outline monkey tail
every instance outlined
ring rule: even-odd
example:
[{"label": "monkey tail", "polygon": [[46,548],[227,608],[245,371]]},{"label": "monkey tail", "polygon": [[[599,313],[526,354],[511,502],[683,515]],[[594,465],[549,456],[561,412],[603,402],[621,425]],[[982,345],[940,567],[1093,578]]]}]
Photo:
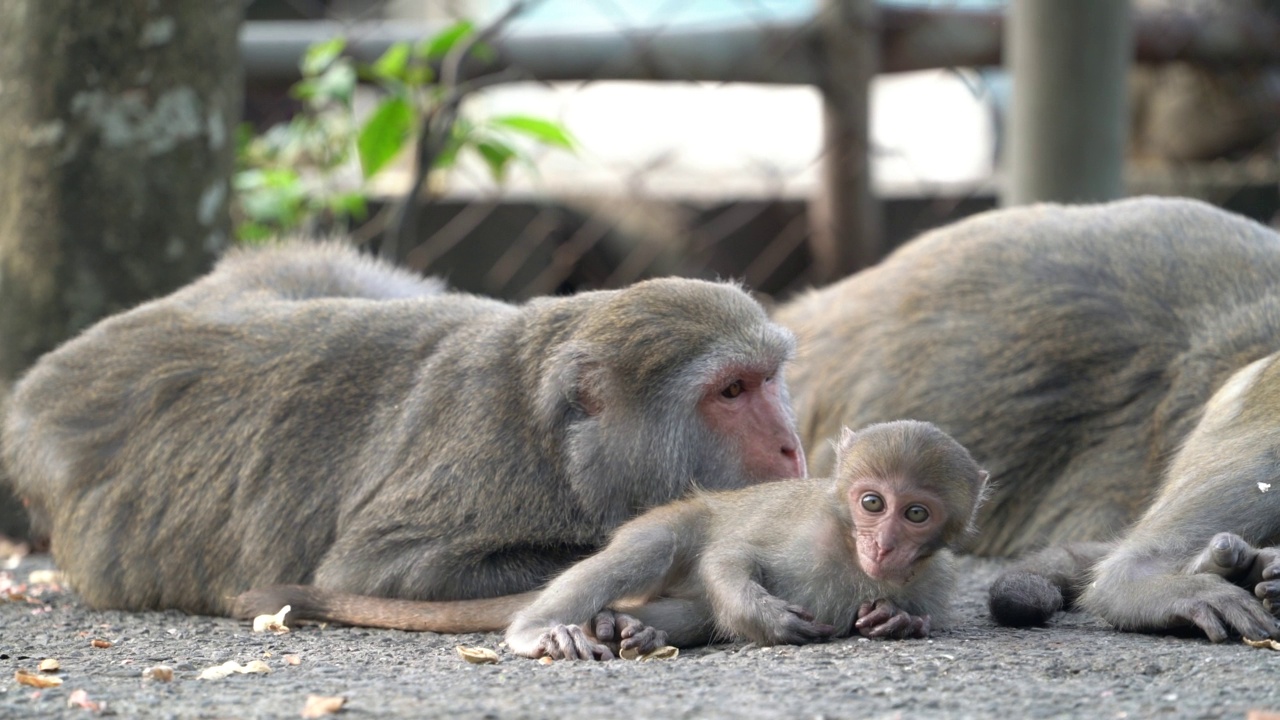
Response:
[{"label": "monkey tail", "polygon": [[394,599],[343,593],[305,585],[274,585],[250,590],[232,599],[231,616],[241,619],[251,619],[259,615],[276,613],[286,605],[291,606],[286,621],[330,622],[353,626],[451,634],[473,632],[494,632],[504,630],[514,614],[532,602],[538,593],[534,592],[490,598],[452,601],[422,601]]},{"label": "monkey tail", "polygon": [[1046,548],[1024,559],[1002,573],[989,588],[988,609],[993,619],[1000,625],[1019,627],[1045,625],[1059,610],[1071,610],[1085,585],[1089,582],[1094,564],[1115,547],[1115,543],[1097,542],[1082,542]]}]

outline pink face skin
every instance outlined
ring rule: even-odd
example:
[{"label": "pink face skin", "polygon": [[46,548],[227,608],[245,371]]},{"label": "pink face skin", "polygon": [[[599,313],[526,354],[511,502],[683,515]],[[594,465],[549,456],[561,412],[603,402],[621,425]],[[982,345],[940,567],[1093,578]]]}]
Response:
[{"label": "pink face skin", "polygon": [[736,373],[713,385],[699,403],[699,411],[714,432],[731,440],[738,448],[745,474],[754,482],[807,477],[807,467],[803,450],[792,419],[783,399],[780,385],[773,375],[757,371],[746,371]]},{"label": "pink face skin", "polygon": [[937,539],[946,522],[946,511],[940,497],[932,492],[915,487],[914,483],[904,478],[866,478],[853,481],[847,498],[853,521],[853,535],[861,568],[871,579],[902,585],[910,580],[916,562],[937,547]]}]

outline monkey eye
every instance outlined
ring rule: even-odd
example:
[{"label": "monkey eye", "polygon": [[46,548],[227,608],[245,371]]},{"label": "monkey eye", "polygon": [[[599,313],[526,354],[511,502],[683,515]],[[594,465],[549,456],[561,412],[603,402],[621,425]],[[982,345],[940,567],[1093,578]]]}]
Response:
[{"label": "monkey eye", "polygon": [[916,504],[907,508],[904,514],[905,518],[910,522],[919,524],[925,522],[930,517],[930,513],[928,509],[922,505]]},{"label": "monkey eye", "polygon": [[740,380],[735,380],[722,391],[721,395],[726,398],[731,399],[737,398],[739,396],[746,390],[744,381]]},{"label": "monkey eye", "polygon": [[861,496],[860,503],[864,510],[873,513],[881,513],[885,508],[885,504],[883,498],[874,493],[868,493]]}]

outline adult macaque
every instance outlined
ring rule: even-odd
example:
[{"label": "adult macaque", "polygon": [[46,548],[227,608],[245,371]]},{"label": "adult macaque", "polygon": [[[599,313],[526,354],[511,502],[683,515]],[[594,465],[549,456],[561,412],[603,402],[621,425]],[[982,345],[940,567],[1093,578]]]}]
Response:
[{"label": "adult macaque", "polygon": [[[617,648],[646,652],[669,642],[683,647],[733,637],[764,645],[809,643],[857,632],[870,637],[927,637],[932,621],[945,619],[955,582],[949,550],[969,536],[987,478],[965,449],[931,424],[901,420],[841,433],[834,479],[769,484],[731,492],[705,493],[653,510],[621,527],[605,550],[567,570],[514,619],[505,639],[513,652],[530,657],[548,656],[559,659],[609,659]],[[616,614],[605,609],[620,601],[632,606]]]},{"label": "adult macaque", "polygon": [[[792,301],[775,318],[797,332],[801,348],[791,376],[802,437],[812,442],[840,427],[905,416],[931,421],[958,439],[991,471],[994,493],[983,513],[974,550],[985,555],[1012,555],[1047,545],[1099,541],[1049,550],[993,586],[992,609],[1002,623],[1040,622],[1081,591],[1079,602],[1123,630],[1153,630],[1192,625],[1216,641],[1236,632],[1255,637],[1280,635],[1278,624],[1259,600],[1280,597],[1280,564],[1274,562],[1280,527],[1280,235],[1264,226],[1195,201],[1145,198],[1087,207],[1039,206],[993,211],[926,234],[867,271]],[[817,445],[814,469],[823,473],[832,461]]]},{"label": "adult macaque", "polygon": [[[684,279],[654,280],[625,289],[535,300],[521,306],[444,291],[439,284],[367,259],[340,245],[294,245],[231,254],[208,276],[169,296],[100,322],[39,361],[15,388],[4,425],[4,467],[51,534],[54,559],[91,607],[135,610],[169,608],[208,614],[229,613],[236,593],[271,583],[303,583],[320,601],[351,600],[351,595],[426,600],[485,598],[529,591],[600,546],[625,519],[698,488],[726,488],[807,475],[781,372],[794,340],[737,286]],[[518,598],[483,603],[454,630],[503,628]]]}]

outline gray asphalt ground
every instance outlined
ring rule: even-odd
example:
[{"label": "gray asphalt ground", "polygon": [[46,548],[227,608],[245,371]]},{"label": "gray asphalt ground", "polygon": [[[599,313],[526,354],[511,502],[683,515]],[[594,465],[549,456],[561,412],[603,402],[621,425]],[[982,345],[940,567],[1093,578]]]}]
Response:
[{"label": "gray asphalt ground", "polygon": [[[175,614],[88,611],[70,591],[46,584],[24,585],[31,571],[52,568],[49,558],[35,554],[0,577],[0,640],[0,718],[72,717],[207,718],[299,717],[308,695],[341,696],[346,704],[335,717],[546,718],[1016,718],[1039,717],[1138,718],[1239,718],[1280,709],[1280,653],[1231,642],[1216,645],[1196,638],[1118,633],[1087,617],[1065,614],[1049,629],[1015,630],[995,627],[985,615],[985,589],[1000,565],[966,558],[954,626],[927,640],[895,641],[846,640],[804,647],[760,647],[738,644],[684,650],[675,661],[559,662],[545,665],[508,654],[496,633],[454,636],[304,625],[285,635],[254,634],[247,622]],[[40,690],[15,682],[15,671],[35,669],[45,657],[60,661],[62,686]],[[227,662],[265,661],[270,674],[237,674],[221,680],[198,679],[201,669]],[[500,653],[497,665],[468,665],[454,650],[459,645],[487,647]],[[142,670],[161,663],[175,669],[171,683],[142,679]],[[110,647],[94,647],[94,639],[109,641]]]}]

